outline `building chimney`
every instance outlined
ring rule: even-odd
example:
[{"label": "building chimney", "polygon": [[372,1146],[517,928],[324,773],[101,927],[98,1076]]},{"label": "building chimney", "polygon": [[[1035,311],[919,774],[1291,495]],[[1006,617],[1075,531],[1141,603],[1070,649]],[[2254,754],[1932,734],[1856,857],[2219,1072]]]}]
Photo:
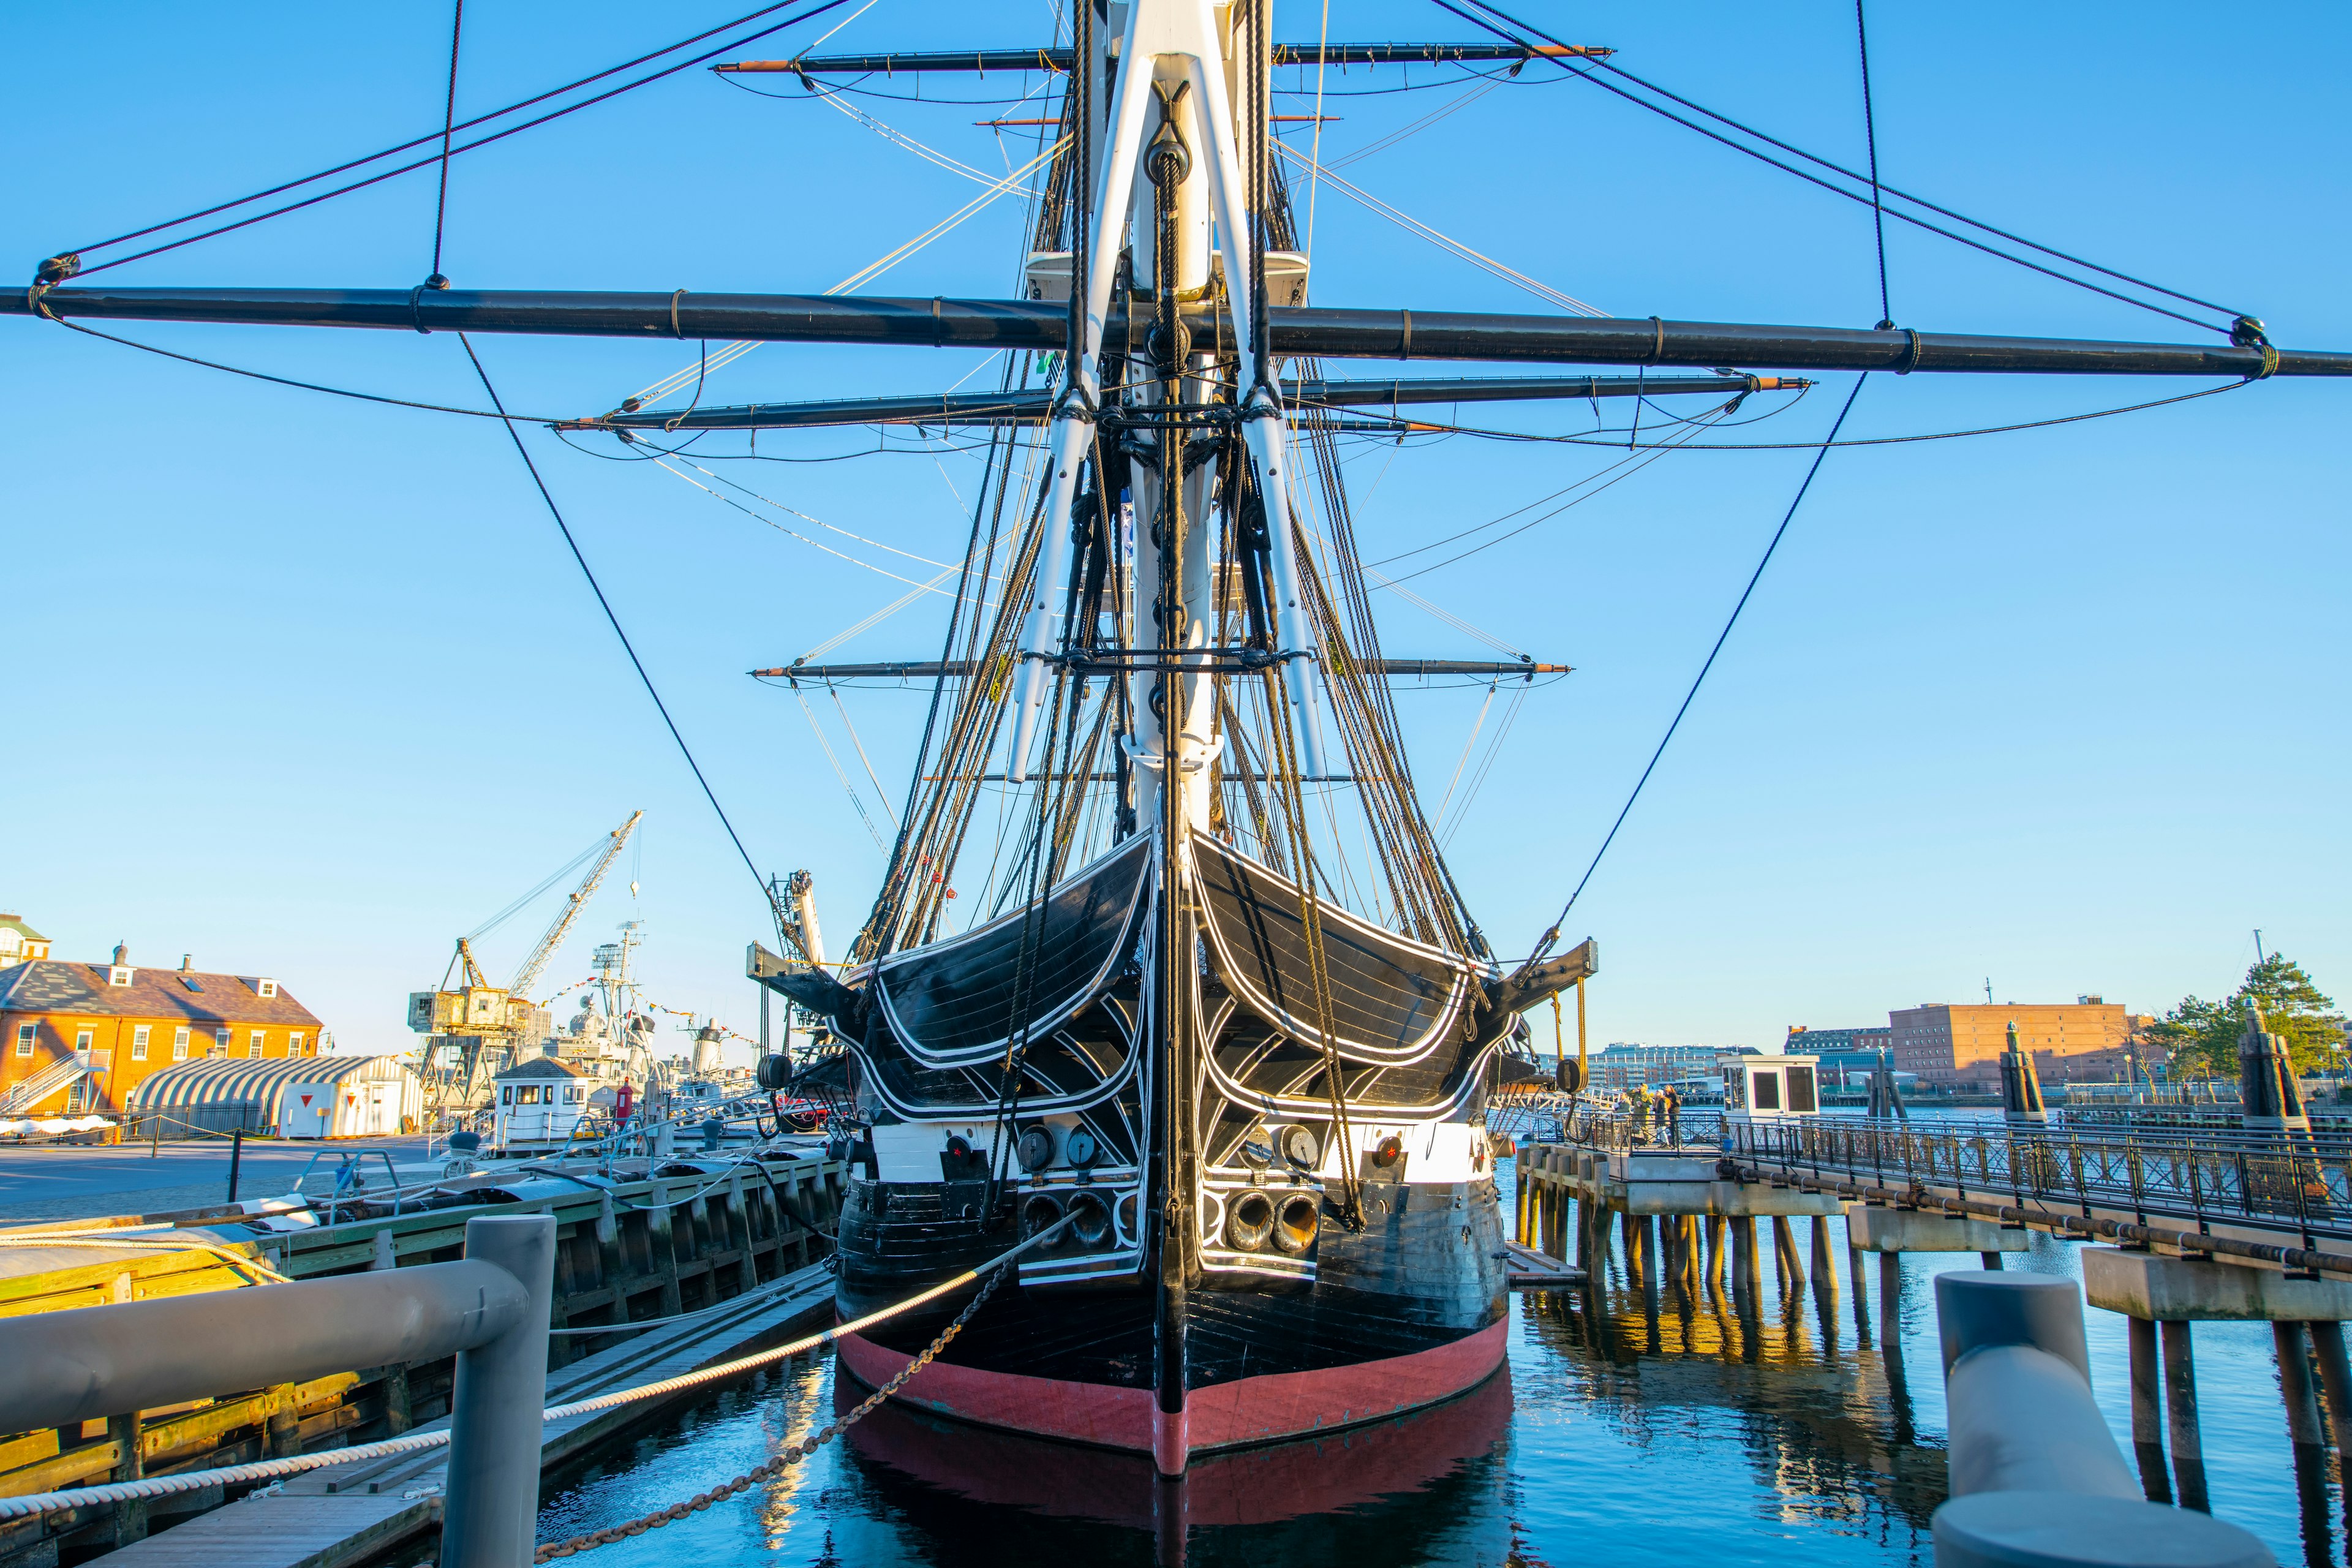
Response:
[{"label": "building chimney", "polygon": [[116,966],[126,966],[129,963],[127,952],[127,944],[119,942],[113,951],[112,964]]},{"label": "building chimney", "polygon": [[184,953],[182,963],[180,969],[181,973],[190,973],[192,969],[192,954]]}]

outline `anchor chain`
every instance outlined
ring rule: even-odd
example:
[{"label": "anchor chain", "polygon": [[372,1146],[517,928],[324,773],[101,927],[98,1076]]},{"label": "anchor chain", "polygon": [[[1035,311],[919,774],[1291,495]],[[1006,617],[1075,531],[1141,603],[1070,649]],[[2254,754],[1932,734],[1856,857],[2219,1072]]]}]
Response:
[{"label": "anchor chain", "polygon": [[782,1450],[764,1463],[720,1485],[660,1510],[624,1523],[537,1547],[532,1563],[542,1563],[630,1539],[701,1511],[803,1461],[891,1398],[953,1340],[1005,1277],[1005,1267],[1001,1264],[972,1300],[922,1352],[855,1409]]}]

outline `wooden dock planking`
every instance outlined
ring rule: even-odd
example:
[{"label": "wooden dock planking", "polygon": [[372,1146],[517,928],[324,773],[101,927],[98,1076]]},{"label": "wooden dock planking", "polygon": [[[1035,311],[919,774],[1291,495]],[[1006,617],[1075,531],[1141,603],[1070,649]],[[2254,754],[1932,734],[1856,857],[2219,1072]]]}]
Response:
[{"label": "wooden dock planking", "polygon": [[184,1568],[339,1568],[361,1561],[437,1522],[441,1507],[439,1496],[362,1495],[255,1495],[117,1550],[109,1560]]},{"label": "wooden dock planking", "polygon": [[1586,1277],[1582,1269],[1555,1258],[1517,1241],[1506,1241],[1508,1257],[1508,1282],[1512,1289],[1548,1289],[1571,1288],[1584,1284]]}]

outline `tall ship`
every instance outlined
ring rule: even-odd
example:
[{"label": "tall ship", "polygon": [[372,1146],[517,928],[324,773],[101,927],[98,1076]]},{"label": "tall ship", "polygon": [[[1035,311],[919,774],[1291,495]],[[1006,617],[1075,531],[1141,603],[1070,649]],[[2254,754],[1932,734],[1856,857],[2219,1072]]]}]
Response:
[{"label": "tall ship", "polygon": [[[1498,949],[1467,907],[1409,759],[1393,686],[1410,676],[1533,681],[1557,666],[1391,658],[1371,606],[1387,580],[1360,552],[1340,455],[1349,438],[1433,430],[1518,441],[1526,434],[1415,422],[1410,405],[1629,398],[1628,455],[1668,451],[1761,394],[1802,393],[1818,372],[1859,373],[1814,458],[1748,586],[1752,591],[1870,374],[2209,378],[2214,386],[2092,414],[1873,441],[1984,435],[2147,409],[2281,376],[2352,376],[2352,353],[2275,347],[2259,319],[2084,260],[1901,192],[1867,176],[1713,114],[1481,0],[1443,7],[1491,37],[1485,44],[1276,44],[1271,0],[1081,0],[1047,47],[733,61],[710,68],[799,81],[933,71],[1013,72],[1053,86],[1039,128],[1038,156],[1003,179],[942,163],[1031,204],[1008,299],[896,298],[847,291],[978,209],[967,206],[827,294],[459,289],[440,272],[442,203],[425,281],[402,288],[131,287],[99,274],[438,164],[445,195],[452,158],[832,13],[830,3],[705,47],[724,27],[459,123],[457,42],[441,133],[47,259],[0,310],[105,337],[86,320],[236,322],[455,336],[489,407],[416,406],[499,420],[625,649],[627,635],[539,468],[473,342],[499,332],[705,344],[682,370],[605,413],[542,423],[670,458],[704,434],[852,426],[950,430],[986,455],[962,558],[930,585],[952,593],[937,658],[856,666],[801,661],[756,675],[828,689],[867,677],[929,686],[876,898],[838,962],[827,956],[805,875],[783,889],[760,871],[633,649],[629,658],[775,918],[779,952],[753,944],[750,972],[816,1028],[794,1071],[764,1052],[757,1084],[774,1113],[818,1103],[855,1171],[838,1231],[839,1308],[848,1319],[927,1299],[842,1341],[843,1371],[932,1413],[1140,1456],[1174,1476],[1202,1456],[1374,1422],[1480,1390],[1503,1363],[1507,1282],[1486,1117],[1532,1010],[1596,971],[1595,947],[1551,928]],[[1611,317],[1505,268],[1554,309],[1541,315],[1315,304],[1286,163],[1338,177],[1276,140],[1277,67],[1410,63],[1566,71],[1869,208],[1880,244],[1880,324],[1871,329]],[[1894,323],[1883,266],[1888,218],[2215,335],[2203,342],[2076,340],[1921,331]],[[705,396],[710,374],[761,342],[981,350],[1003,369],[994,387],[730,406]],[[466,948],[466,984],[415,994],[417,1030],[447,1038],[469,1097],[536,969],[505,990],[483,982]],[[1572,374],[1332,375],[1326,365],[1360,360],[1576,368]],[[244,216],[238,211],[437,142],[441,151]],[[1655,434],[1663,399],[1706,397],[1708,412]],[[944,158],[843,100],[833,105],[936,163]]]},{"label": "tall ship", "polygon": [[[823,1019],[839,1047],[802,1079],[829,1084],[855,1171],[839,1227],[840,1312],[863,1317],[1041,1236],[1017,1273],[901,1391],[915,1405],[976,1423],[1150,1456],[1169,1475],[1197,1456],[1381,1420],[1475,1389],[1503,1364],[1507,1283],[1484,1110],[1519,1013],[1593,971],[1593,945],[1507,966],[1488,945],[1444,862],[1405,754],[1331,439],[1341,419],[1297,397],[1320,367],[1272,353],[1266,310],[1303,300],[1307,265],[1273,144],[1267,9],[1139,0],[1094,17],[1079,7],[1054,162],[1022,274],[1030,298],[1066,308],[1071,344],[1035,389],[1015,370],[970,423],[1045,422],[1034,461],[1000,435],[990,477],[1003,526],[975,527],[940,659],[914,789],[881,890],[841,967],[811,952],[753,952],[752,973]],[[841,1366],[866,1385],[887,1384],[967,1306],[969,1289],[842,1341]],[[1003,848],[971,832],[985,783],[1013,786],[1021,837]],[[982,883],[997,896],[991,918],[951,931],[955,889]]]}]

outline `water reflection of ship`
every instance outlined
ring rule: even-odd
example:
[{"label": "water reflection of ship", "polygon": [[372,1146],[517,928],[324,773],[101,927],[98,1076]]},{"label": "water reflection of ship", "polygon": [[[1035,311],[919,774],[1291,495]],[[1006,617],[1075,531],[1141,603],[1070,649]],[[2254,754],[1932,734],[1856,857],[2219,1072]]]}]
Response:
[{"label": "water reflection of ship", "polygon": [[1919,1440],[1913,1420],[1910,1387],[1899,1351],[1890,1356],[1855,1326],[1838,1296],[1815,1283],[1748,1290],[1665,1274],[1654,1290],[1613,1252],[1592,1269],[1592,1283],[1580,1289],[1523,1296],[1525,1334],[1576,1369],[1584,1406],[1592,1416],[1634,1436],[1651,1432],[1695,1409],[1733,1412],[1759,1486],[1815,1510],[1860,1518],[1876,1514],[1925,1538],[1934,1509],[1948,1496],[1945,1450]]},{"label": "water reflection of ship", "polygon": [[[896,1403],[877,1409],[845,1438],[865,1481],[901,1521],[930,1540],[906,1542],[908,1557],[962,1562],[1053,1561],[1100,1544],[1108,1557],[1131,1557],[1138,1534],[1153,1540],[1159,1562],[1318,1563],[1504,1562],[1509,1554],[1509,1523],[1503,1498],[1513,1391],[1507,1365],[1465,1395],[1390,1420],[1308,1439],[1199,1458],[1180,1480],[1160,1478],[1148,1456],[1062,1445],[977,1427]],[[866,1390],[836,1372],[835,1412],[846,1413]],[[1023,1530],[1008,1531],[999,1510],[1011,1507],[1030,1516]]]}]

